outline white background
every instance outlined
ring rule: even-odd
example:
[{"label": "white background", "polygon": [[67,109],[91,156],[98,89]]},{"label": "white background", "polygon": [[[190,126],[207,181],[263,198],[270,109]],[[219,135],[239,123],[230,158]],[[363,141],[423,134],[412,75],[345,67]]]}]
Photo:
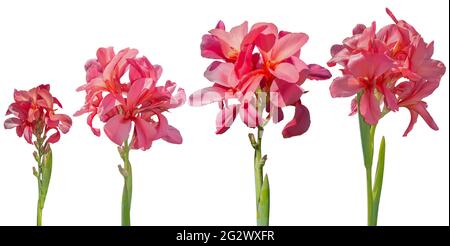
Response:
[{"label": "white background", "polygon": [[[228,28],[247,20],[252,24],[259,21],[273,22],[282,30],[306,33],[311,37],[302,50],[302,59],[308,63],[325,64],[330,57],[329,48],[351,34],[352,28],[358,23],[370,24],[372,20],[377,20],[378,27],[392,22],[383,9],[388,6],[399,19],[405,19],[419,31],[427,42],[435,40],[435,57],[449,66],[449,1],[241,1],[166,1],[71,1],[3,1],[0,5],[0,111],[5,112],[12,100],[13,88],[27,89],[42,83],[51,83],[51,92],[61,100],[64,112],[71,115],[83,104],[84,93],[76,93],[75,89],[85,82],[84,62],[94,57],[98,47],[113,46],[118,50],[125,47],[134,47],[154,63],[163,65],[164,70],[161,83],[170,78],[180,84],[188,94],[211,84],[203,77],[204,70],[211,61],[200,56],[201,36],[222,19]],[[148,151],[132,151],[133,176],[132,225],[255,225],[253,153],[247,139],[248,130],[239,119],[225,135],[214,135],[217,106],[193,107],[186,105],[168,114],[169,121],[182,132],[184,144],[174,145],[159,141]],[[309,80],[304,87],[311,92],[301,98],[311,111],[312,125],[304,136],[284,140],[280,132],[287,121],[266,127],[262,151],[269,156],[265,169],[269,175],[271,190],[271,225],[366,225],[366,189],[357,118],[347,116],[351,99],[331,99],[328,88],[332,80],[315,82]],[[377,144],[383,133],[387,141],[385,176],[379,214],[379,225],[449,225],[449,76],[448,70],[435,93],[427,99],[429,110],[441,129],[435,133],[420,119],[408,137],[401,137],[409,122],[409,113],[405,108],[384,118],[377,129]],[[117,169],[120,159],[115,146],[104,134],[99,139],[92,134],[83,117],[75,118],[71,131],[53,146],[54,162],[52,178],[43,216],[44,225],[119,225],[123,180]],[[14,131],[0,128],[0,225],[35,225],[37,186],[31,167],[35,164],[32,154],[33,147],[17,137]],[[338,69],[332,68],[333,76],[339,76]],[[290,110],[285,119],[293,117]],[[7,118],[2,115],[1,123]]]}]

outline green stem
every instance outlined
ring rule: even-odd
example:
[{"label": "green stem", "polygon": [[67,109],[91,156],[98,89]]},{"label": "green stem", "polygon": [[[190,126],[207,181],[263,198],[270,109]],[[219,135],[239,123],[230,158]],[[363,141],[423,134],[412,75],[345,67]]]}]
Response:
[{"label": "green stem", "polygon": [[124,146],[119,148],[119,152],[124,163],[123,169],[119,164],[119,170],[124,178],[124,185],[122,197],[122,211],[121,222],[122,226],[131,226],[130,219],[131,204],[132,194],[132,169],[131,164],[129,160],[129,153],[130,149],[127,141],[125,141]]},{"label": "green stem", "polygon": [[38,200],[37,209],[37,226],[42,226],[42,209],[40,205],[41,201],[40,203],[40,199]]},{"label": "green stem", "polygon": [[[378,211],[383,177],[384,163],[385,141],[383,136],[380,146],[378,161],[376,168],[375,181],[374,185],[372,179],[372,174],[374,150],[374,145],[375,133],[377,125],[371,125],[366,123],[363,117],[359,111],[358,113],[361,142],[364,161],[364,165],[366,170],[367,214],[367,222],[369,226],[377,226],[377,221]],[[358,94],[358,103],[360,98],[361,94]]]},{"label": "green stem", "polygon": [[37,216],[36,222],[37,226],[42,226],[42,214],[47,193],[49,186],[51,176],[52,168],[52,153],[51,149],[49,145],[44,145],[41,137],[38,137],[35,144],[36,150],[33,155],[37,163],[37,170],[33,166],[33,175],[37,178],[38,188]]},{"label": "green stem", "polygon": [[255,186],[256,203],[257,219],[257,226],[269,226],[269,217],[270,199],[269,186],[267,174],[263,180],[263,168],[267,157],[262,155],[262,138],[264,130],[263,126],[258,126],[257,138],[256,141],[253,134],[249,135],[251,143],[255,151],[254,154],[254,164]]},{"label": "green stem", "polygon": [[261,165],[262,152],[261,149],[262,139],[262,135],[264,130],[262,127],[258,127],[258,136],[255,148],[254,157],[254,165],[255,181],[256,201],[256,207],[258,208],[259,203],[259,199],[262,186],[263,178],[263,168]]},{"label": "green stem", "polygon": [[368,217],[367,216],[368,225],[371,226],[377,225],[373,223],[373,202],[372,183],[372,173],[371,168],[366,168],[366,174],[367,192],[367,207],[368,207],[367,211]]}]

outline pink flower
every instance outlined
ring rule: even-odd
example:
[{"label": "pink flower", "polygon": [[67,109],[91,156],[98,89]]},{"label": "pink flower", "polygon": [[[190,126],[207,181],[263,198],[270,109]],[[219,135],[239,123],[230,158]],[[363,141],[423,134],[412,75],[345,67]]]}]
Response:
[{"label": "pink flower", "polygon": [[[63,107],[56,97],[53,97],[50,92],[50,85],[40,85],[27,91],[23,90],[14,90],[14,102],[9,105],[6,115],[11,115],[15,116],[5,120],[4,125],[5,129],[16,128],[16,132],[19,137],[24,137],[29,144],[33,144],[33,135],[37,139],[45,141],[45,145],[49,143],[55,143],[59,141],[60,137],[60,131],[65,134],[69,131],[72,124],[72,121],[70,117],[64,114],[55,114],[54,103],[61,108]],[[52,130],[56,131],[50,135],[47,134]]]},{"label": "pink flower", "polygon": [[[328,63],[329,66],[339,65],[343,66],[342,72],[343,76],[335,78],[330,87],[331,97],[348,97],[360,93],[360,113],[368,124],[375,125],[382,116],[382,112],[396,111],[401,107],[406,107],[411,113],[411,122],[404,135],[406,136],[416,121],[420,114],[431,128],[437,130],[436,125],[426,109],[426,103],[421,100],[432,93],[438,86],[441,78],[445,72],[445,67],[442,62],[431,59],[434,43],[427,44],[416,30],[409,24],[402,20],[397,20],[390,10],[385,10],[395,23],[381,28],[377,33],[375,21],[369,28],[359,23],[353,30],[353,36],[345,38],[342,45],[334,45],[331,49],[332,57]],[[352,102],[352,115],[357,111],[356,97]],[[404,77],[408,82],[398,83]]]},{"label": "pink flower", "polygon": [[[243,122],[251,128],[264,124],[272,118],[275,123],[283,120],[283,107],[292,106],[296,108],[294,119],[289,122],[283,131],[283,137],[290,137],[303,134],[308,128],[310,123],[308,109],[300,102],[300,97],[304,92],[301,86],[306,79],[322,80],[332,77],[327,69],[315,64],[306,65],[299,57],[301,48],[308,41],[308,36],[303,33],[291,33],[282,31],[278,32],[278,28],[272,23],[256,23],[249,31],[247,22],[233,28],[228,33],[220,20],[215,29],[211,30],[209,34],[203,36],[201,47],[201,55],[207,58],[223,60],[212,62],[205,72],[204,76],[214,84],[210,87],[204,88],[190,95],[190,105],[198,106],[218,102],[221,110],[218,114],[216,121],[217,129],[216,133],[221,134],[228,130],[238,114]],[[265,108],[267,115],[262,115]],[[256,46],[259,52],[254,53]],[[231,104],[233,100],[238,102]]]},{"label": "pink flower", "polygon": [[[175,94],[176,83],[169,81],[163,86],[158,86],[157,82],[162,72],[162,66],[154,65],[145,57],[136,58],[137,50],[133,49],[123,49],[118,54],[114,53],[113,48],[100,48],[97,52],[97,59],[88,61],[85,67],[87,72],[87,83],[76,90],[81,91],[86,91],[86,104],[74,116],[90,113],[87,120],[94,134],[100,136],[100,130],[92,126],[92,120],[98,114],[100,121],[105,122],[104,130],[109,139],[120,146],[128,139],[132,130],[132,136],[130,142],[131,148],[144,150],[149,149],[155,140],[162,139],[168,142],[178,144],[182,143],[182,138],[178,130],[169,124],[163,113],[168,110],[182,105],[185,101],[185,94],[183,89],[179,88]],[[122,77],[128,71],[129,82],[122,82]]]}]

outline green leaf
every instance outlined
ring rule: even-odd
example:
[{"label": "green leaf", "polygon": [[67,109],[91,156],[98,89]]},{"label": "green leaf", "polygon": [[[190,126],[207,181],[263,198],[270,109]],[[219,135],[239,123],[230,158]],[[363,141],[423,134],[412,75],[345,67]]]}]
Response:
[{"label": "green leaf", "polygon": [[[359,108],[358,106],[358,114],[360,130],[361,141],[363,152],[364,164],[366,168],[370,168],[372,167],[373,159],[373,137],[375,130],[375,126],[371,126],[369,123],[368,125],[359,111],[360,106]],[[358,94],[357,101],[358,99],[358,105],[359,103],[361,94]]]},{"label": "green leaf", "polygon": [[50,148],[49,151],[45,154],[43,159],[42,174],[42,180],[41,195],[40,193],[41,198],[42,206],[43,207],[46,197],[48,190],[51,177],[52,169],[52,151]]},{"label": "green leaf", "polygon": [[257,217],[258,215],[257,222],[258,226],[267,226],[269,225],[269,221],[270,201],[270,191],[269,182],[267,174],[266,174],[263,181],[259,202],[258,210]]},{"label": "green leaf", "polygon": [[385,155],[385,139],[383,135],[380,145],[380,149],[379,150],[377,167],[376,171],[374,188],[373,192],[374,198],[374,205],[376,206],[376,210],[378,209],[378,205],[380,200],[381,193],[383,180],[384,171]]}]

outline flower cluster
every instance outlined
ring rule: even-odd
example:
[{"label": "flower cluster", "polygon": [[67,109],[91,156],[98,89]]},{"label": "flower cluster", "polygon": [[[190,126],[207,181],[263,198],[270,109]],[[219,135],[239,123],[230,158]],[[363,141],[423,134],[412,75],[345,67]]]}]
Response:
[{"label": "flower cluster", "polygon": [[[332,58],[328,63],[329,67],[338,64],[343,66],[342,72],[343,76],[334,79],[330,87],[331,97],[348,97],[360,93],[359,111],[368,124],[375,125],[381,117],[390,111],[398,111],[399,107],[404,107],[408,109],[411,116],[411,120],[404,134],[405,137],[412,129],[419,114],[432,129],[437,130],[437,126],[433,119],[426,109],[428,105],[422,100],[429,95],[439,86],[440,80],[446,69],[442,62],[432,59],[434,42],[426,43],[418,32],[409,24],[402,20],[397,20],[390,10],[385,10],[395,23],[383,27],[377,33],[375,22],[369,27],[359,24],[353,29],[353,36],[345,38],[342,45],[334,45],[331,49]],[[358,111],[358,103],[356,97],[352,101],[352,114]]]},{"label": "flower cluster", "polygon": [[[176,83],[167,80],[164,86],[156,86],[162,72],[162,66],[154,65],[145,57],[137,57],[138,50],[126,48],[115,54],[113,47],[108,48],[99,48],[97,52],[97,59],[87,61],[85,66],[87,83],[79,87],[76,91],[86,91],[85,104],[74,116],[78,116],[88,112],[87,122],[95,136],[100,136],[100,130],[93,127],[93,119],[97,114],[101,122],[105,123],[104,130],[109,139],[118,145],[122,145],[129,137],[133,122],[134,126],[130,144],[130,148],[146,150],[150,148],[153,141],[159,139],[178,144],[182,143],[182,138],[178,130],[169,124],[163,112],[181,106],[185,101],[185,91],[179,87],[175,94]],[[129,82],[122,82],[124,75],[128,71]]]},{"label": "flower cluster", "polygon": [[[204,75],[213,85],[193,93],[190,97],[190,105],[198,106],[218,102],[221,110],[218,114],[216,122],[217,128],[216,134],[221,134],[228,130],[238,114],[244,123],[249,127],[254,127],[263,125],[272,119],[275,124],[283,119],[283,108],[287,106],[295,107],[295,116],[284,128],[282,134],[286,138],[303,134],[309,127],[310,122],[308,109],[301,103],[300,98],[305,91],[300,87],[306,79],[322,80],[332,77],[328,70],[316,64],[307,64],[299,59],[301,47],[308,41],[308,36],[303,33],[292,33],[279,30],[273,23],[257,23],[248,30],[248,22],[232,28],[229,32],[225,30],[224,22],[219,21],[215,29],[210,30],[208,34],[203,36],[201,46],[201,55],[206,58],[215,59],[205,71]],[[267,115],[263,117],[263,111],[266,111]]]},{"label": "flower cluster", "polygon": [[[61,104],[55,96],[54,98],[50,92],[50,85],[46,84],[47,85],[40,85],[27,91],[25,90],[14,90],[14,102],[9,105],[6,115],[11,115],[15,116],[5,120],[4,125],[5,129],[9,129],[16,128],[16,132],[19,137],[24,137],[29,144],[34,144],[35,141],[39,141],[45,145],[58,142],[60,138],[60,132],[65,134],[69,131],[72,124],[72,121],[70,117],[64,114],[57,114],[54,108],[54,104],[62,108]],[[54,129],[54,133],[50,134],[48,133]],[[33,141],[33,135],[35,138]]]}]

